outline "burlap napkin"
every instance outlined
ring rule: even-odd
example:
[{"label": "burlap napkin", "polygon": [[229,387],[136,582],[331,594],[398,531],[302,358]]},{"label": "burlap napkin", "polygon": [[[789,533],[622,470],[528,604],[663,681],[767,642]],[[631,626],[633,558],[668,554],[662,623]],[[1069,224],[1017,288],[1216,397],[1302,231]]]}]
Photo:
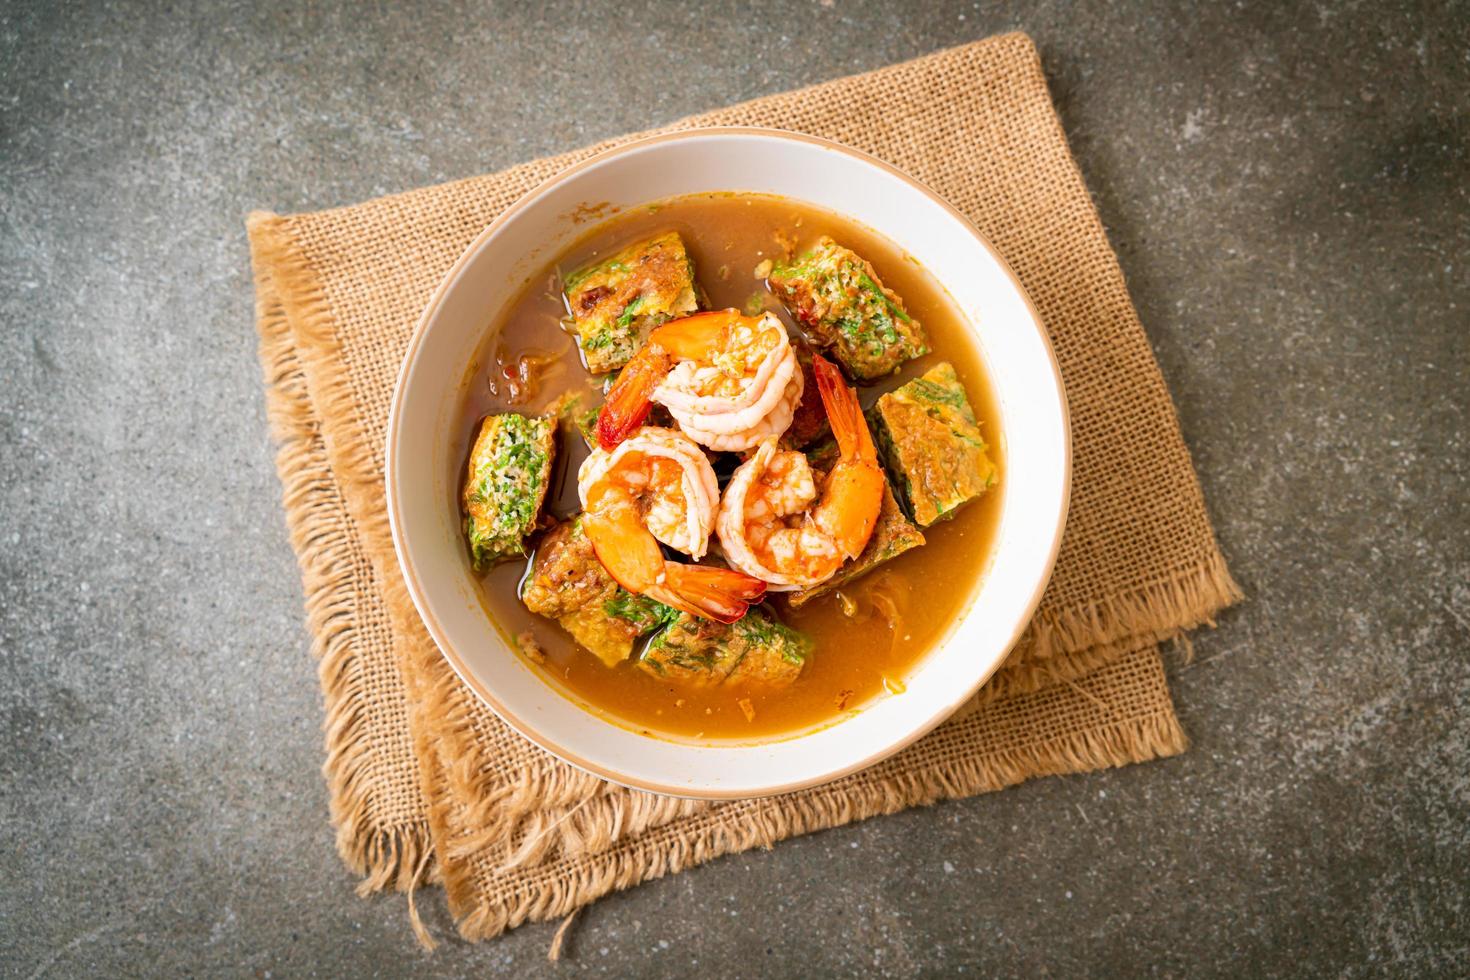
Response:
[{"label": "burlap napkin", "polygon": [[485,176],[315,214],[250,216],[262,357],[292,543],[300,559],[326,705],[327,763],[338,849],[369,891],[441,879],[465,937],[485,938],[523,921],[565,914],[605,893],[729,852],[913,805],[1000,788],[1034,776],[1120,765],[1180,752],[1186,743],[1172,708],[1156,643],[1206,620],[1239,596],[1219,552],[1167,392],[1049,98],[1036,51],[1025,35],[1010,34],[862,75],[682,120],[667,129],[723,124],[765,125],[820,135],[869,151],[925,181],[972,219],[1006,257],[1032,295],[1053,338],[1070,398],[1075,449],[1073,507],[1056,571],[1035,621],[1001,673],[961,715],[892,760],[822,788],[765,800],[710,805],[624,790],[569,768],[516,736],[459,684],[417,620],[397,568],[382,504],[383,448],[389,396],[407,339],[434,286],[472,238],[514,199],[546,177],[618,140]]}]

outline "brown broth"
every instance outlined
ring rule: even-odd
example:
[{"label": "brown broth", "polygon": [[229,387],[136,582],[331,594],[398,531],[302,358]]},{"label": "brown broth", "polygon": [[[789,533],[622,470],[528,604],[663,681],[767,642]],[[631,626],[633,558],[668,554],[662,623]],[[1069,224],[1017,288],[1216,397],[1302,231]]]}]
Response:
[{"label": "brown broth", "polygon": [[[557,624],[528,612],[516,596],[525,565],[508,562],[481,576],[481,593],[488,615],[508,641],[529,629],[546,657],[538,667],[555,689],[629,728],[667,737],[746,740],[792,734],[827,724],[885,694],[899,695],[909,672],[940,641],[969,604],[988,563],[1000,512],[1001,492],[994,491],[925,532],[926,542],[840,590],[857,608],[850,618],[837,594],[828,594],[794,611],[775,598],[779,618],[813,638],[813,652],[799,681],[784,690],[765,691],[754,687],[688,689],[648,675],[630,660],[611,670],[578,645]],[[993,423],[1000,415],[978,352],[948,294],[912,258],[872,230],[834,214],[781,197],[728,193],[679,198],[617,215],[595,228],[542,274],[530,280],[502,323],[492,326],[468,375],[453,460],[464,461],[481,417],[500,412],[539,413],[566,391],[585,392],[583,407],[600,405],[602,389],[583,368],[573,340],[563,329],[559,277],[637,238],[672,229],[681,233],[711,308],[742,307],[756,294],[791,327],[793,322],[753,273],[760,260],[783,255],[778,233],[801,250],[825,233],[867,258],[926,330],[934,353],[906,364],[901,372],[859,391],[864,405],[945,359],[952,363],[965,387],[1003,478],[1004,439]],[[559,443],[557,472],[548,510],[559,519],[579,511],[574,475],[586,453],[581,440],[564,426]],[[537,384],[520,385],[515,366],[522,357],[551,361],[530,374]],[[891,602],[902,620],[896,634],[877,607]],[[741,699],[755,712],[748,720]]]}]

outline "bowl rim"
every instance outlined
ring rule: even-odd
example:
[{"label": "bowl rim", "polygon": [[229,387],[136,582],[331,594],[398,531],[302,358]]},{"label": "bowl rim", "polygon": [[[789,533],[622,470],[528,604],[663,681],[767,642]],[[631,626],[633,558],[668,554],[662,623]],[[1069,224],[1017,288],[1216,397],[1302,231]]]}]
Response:
[{"label": "bowl rim", "polygon": [[[503,721],[525,739],[572,766],[625,787],[673,797],[713,800],[751,799],[793,792],[829,783],[883,761],[920,740],[959,710],[1003,665],[1033,618],[1054,572],[1070,508],[1073,457],[1069,403],[1056,353],[1036,305],[1008,262],[968,218],[933,189],[898,168],[862,150],[817,136],[770,127],[712,126],[687,129],[636,138],[591,155],[563,169],[526,191],[477,234],[440,280],[420,316],[403,355],[390,404],[385,443],[385,497],[394,552],[415,609],[438,649],[464,684]],[[747,136],[804,143],[852,157],[910,186],[949,214],[1001,268],[1022,300],[1049,360],[1059,404],[1062,430],[1062,495],[1045,562],[1045,569],[1012,628],[1001,656],[973,683],[902,736],[881,749],[840,768],[754,791],[693,787],[634,776],[591,761],[548,737],[530,722],[511,712],[466,666],[433,613],[408,552],[395,477],[398,433],[406,384],[429,324],[469,263],[488,239],[550,190],[576,174],[622,155],[660,144],[713,136]]]}]

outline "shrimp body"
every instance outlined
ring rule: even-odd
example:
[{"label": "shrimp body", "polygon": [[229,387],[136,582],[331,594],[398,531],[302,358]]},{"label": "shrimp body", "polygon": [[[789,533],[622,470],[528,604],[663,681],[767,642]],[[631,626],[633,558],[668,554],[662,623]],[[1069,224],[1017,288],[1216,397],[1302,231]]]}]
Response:
[{"label": "shrimp body", "polygon": [[839,460],[819,486],[803,453],[778,449],[778,433],[765,436],[755,453],[736,470],[726,488],[714,528],[730,565],[767,583],[774,592],[811,587],[830,578],[846,560],[861,553],[873,531],[881,506],[885,478],[854,390],[845,385],[838,370],[820,356],[814,363],[819,392],[839,448]]},{"label": "shrimp body", "polygon": [[[746,428],[720,432],[717,422],[715,428],[705,428],[706,424],[716,420],[713,416],[683,417],[671,407],[670,412],[679,423],[682,431],[695,441],[717,452],[740,452],[748,449],[770,436],[780,436],[790,426],[803,393],[803,376],[799,368],[792,373],[789,381],[782,387],[769,410]],[[776,391],[774,386],[769,390]]]},{"label": "shrimp body", "polygon": [[704,556],[717,510],[718,488],[715,475],[702,451],[688,438],[672,430],[646,426],[611,451],[596,449],[584,462],[578,474],[578,490],[585,512],[583,527],[606,571],[624,588],[692,614],[724,622],[734,622],[765,595],[765,583],[743,573],[723,568],[680,564],[665,558],[659,542],[697,558]]},{"label": "shrimp body", "polygon": [[771,433],[779,433],[789,425],[802,391],[802,372],[782,322],[770,313],[753,318],[730,310],[694,315],[665,323],[650,333],[647,343],[627,366],[608,395],[598,422],[598,439],[603,448],[610,449],[640,425],[653,401],[665,405],[684,432],[700,444],[722,452],[750,449]]},{"label": "shrimp body", "polygon": [[719,495],[717,480],[705,454],[684,435],[669,429],[647,426],[610,453],[598,447],[584,461],[578,473],[578,492],[585,508],[592,494],[623,493],[638,502],[645,528],[659,541],[698,560],[706,553],[708,540],[713,527]]}]

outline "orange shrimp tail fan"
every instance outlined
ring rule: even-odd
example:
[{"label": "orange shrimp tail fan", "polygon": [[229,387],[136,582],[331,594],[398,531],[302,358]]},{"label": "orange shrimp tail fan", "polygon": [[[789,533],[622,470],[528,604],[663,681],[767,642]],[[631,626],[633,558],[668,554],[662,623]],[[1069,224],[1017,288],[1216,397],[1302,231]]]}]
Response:
[{"label": "orange shrimp tail fan", "polygon": [[847,385],[839,369],[824,357],[818,355],[813,358],[813,368],[820,396],[833,433],[843,458],[874,458],[876,454],[855,390]]},{"label": "orange shrimp tail fan", "polygon": [[645,421],[652,406],[651,393],[669,372],[671,362],[667,352],[656,344],[650,343],[644,346],[624,368],[608,394],[598,416],[596,430],[599,445],[606,451],[612,451]]},{"label": "orange shrimp tail fan", "polygon": [[665,580],[654,596],[669,605],[691,614],[726,624],[734,623],[744,616],[750,606],[764,599],[767,587],[765,582],[738,571],[716,567],[679,564],[670,562],[665,565]]}]

